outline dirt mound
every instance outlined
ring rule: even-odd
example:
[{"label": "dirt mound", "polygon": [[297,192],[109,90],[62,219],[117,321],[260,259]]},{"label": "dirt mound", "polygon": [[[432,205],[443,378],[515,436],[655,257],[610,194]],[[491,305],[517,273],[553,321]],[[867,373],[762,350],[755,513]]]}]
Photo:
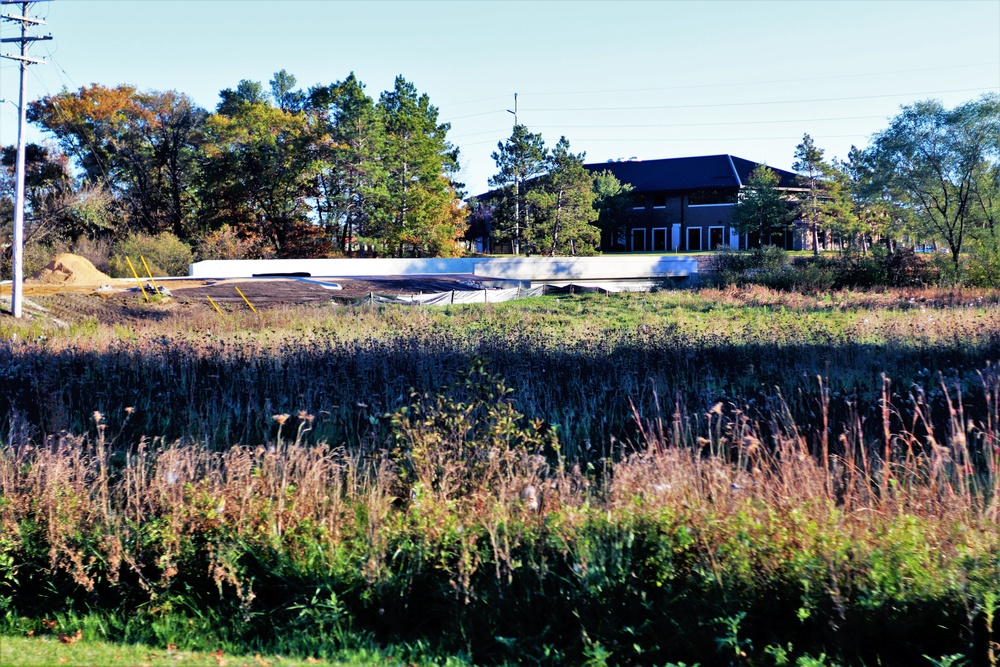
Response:
[{"label": "dirt mound", "polygon": [[101,285],[110,283],[113,278],[98,270],[88,259],[69,253],[63,253],[58,255],[43,269],[33,277],[33,281],[49,284]]}]

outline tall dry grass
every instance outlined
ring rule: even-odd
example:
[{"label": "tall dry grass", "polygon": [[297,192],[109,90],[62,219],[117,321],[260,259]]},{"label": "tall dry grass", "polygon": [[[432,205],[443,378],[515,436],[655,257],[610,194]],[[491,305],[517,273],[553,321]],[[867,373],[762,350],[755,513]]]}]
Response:
[{"label": "tall dry grass", "polygon": [[[508,387],[480,364],[445,392],[412,395],[404,406],[383,417],[388,437],[350,449],[309,442],[311,415],[275,415],[277,429],[264,445],[222,450],[195,444],[110,446],[99,414],[90,434],[35,441],[13,432],[0,454],[0,594],[8,615],[40,617],[74,603],[152,621],[182,599],[219,614],[218,622],[246,641],[275,646],[295,635],[294,651],[319,652],[332,641],[428,641],[486,660],[522,658],[574,662],[598,655],[618,665],[682,660],[711,664],[768,664],[765,657],[792,643],[792,654],[834,656],[846,662],[912,664],[923,655],[965,654],[977,664],[996,665],[1000,595],[1000,375],[993,365],[980,370],[981,393],[961,396],[942,383],[948,413],[937,420],[918,391],[906,410],[892,400],[888,379],[880,406],[882,436],[873,440],[861,424],[842,425],[837,443],[822,435],[834,429],[802,429],[778,396],[769,411],[752,414],[721,403],[695,414],[678,403],[648,416],[635,410],[637,439],[615,456],[569,461],[545,423],[519,414]],[[982,420],[965,417],[973,404]]]}]

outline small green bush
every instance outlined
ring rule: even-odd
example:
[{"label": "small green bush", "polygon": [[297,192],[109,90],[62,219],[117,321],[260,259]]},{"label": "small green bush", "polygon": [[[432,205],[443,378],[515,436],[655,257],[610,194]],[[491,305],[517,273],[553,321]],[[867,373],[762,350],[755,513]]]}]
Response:
[{"label": "small green bush", "polygon": [[772,245],[750,251],[723,251],[714,256],[710,265],[714,272],[714,282],[722,286],[756,284],[784,291],[825,291],[838,288],[897,287],[918,285],[929,281],[932,273],[926,263],[909,247],[891,251],[880,245],[867,254],[841,254],[836,256],[798,257],[789,262],[785,251]]},{"label": "small green bush", "polygon": [[966,265],[966,284],[977,287],[994,288],[1000,288],[1000,233],[995,233],[978,240],[972,245]]},{"label": "small green bush", "polygon": [[171,233],[164,232],[155,236],[137,233],[128,235],[116,246],[114,254],[108,262],[108,268],[112,277],[133,277],[125,258],[128,257],[141,275],[144,271],[139,257],[144,258],[154,276],[183,276],[188,274],[188,267],[194,257],[190,246]]},{"label": "small green bush", "polygon": [[712,257],[709,265],[714,274],[714,282],[723,285],[741,285],[766,281],[770,277],[783,271],[787,261],[787,253],[782,249],[776,246],[765,246],[751,250],[722,250]]}]

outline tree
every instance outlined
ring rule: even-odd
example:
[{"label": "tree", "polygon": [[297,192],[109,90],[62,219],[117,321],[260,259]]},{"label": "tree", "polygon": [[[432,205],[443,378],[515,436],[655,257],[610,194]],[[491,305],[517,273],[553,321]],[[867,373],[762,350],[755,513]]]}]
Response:
[{"label": "tree", "polygon": [[903,200],[891,179],[887,178],[885,174],[877,170],[868,153],[852,146],[849,152],[847,161],[841,167],[849,178],[855,216],[860,230],[865,237],[880,238],[885,244],[888,252],[894,252],[894,241],[898,238],[911,226],[912,212],[910,208],[900,204]]},{"label": "tree", "polygon": [[335,239],[338,247],[346,253],[356,249],[356,236],[368,236],[369,219],[374,216],[374,210],[386,197],[386,172],[381,157],[384,151],[385,135],[384,119],[376,111],[374,101],[364,91],[364,85],[351,73],[344,81],[325,86],[316,86],[310,90],[306,110],[315,120],[313,147],[317,158],[317,216],[319,221]]},{"label": "tree", "polygon": [[[835,238],[839,240],[843,249],[851,249],[864,231],[853,194],[851,173],[847,164],[835,160],[828,168],[823,190],[823,199],[820,206],[820,220],[826,230],[832,233]],[[863,240],[861,246],[865,246]]]},{"label": "tree", "polygon": [[627,183],[622,184],[610,170],[604,170],[594,175],[595,208],[598,213],[597,224],[608,247],[615,248],[620,245],[624,248],[624,243],[628,228],[629,220],[633,203],[631,197],[633,186]]},{"label": "tree", "polygon": [[823,185],[822,179],[829,169],[823,159],[824,150],[816,147],[810,134],[805,134],[801,143],[796,147],[794,155],[796,160],[793,164],[793,169],[801,174],[800,181],[806,192],[805,197],[798,207],[798,211],[809,226],[814,256],[819,254],[818,230],[820,223],[820,201]]},{"label": "tree", "polygon": [[731,219],[734,229],[741,234],[759,233],[761,246],[770,243],[772,234],[777,231],[783,232],[788,226],[792,218],[787,197],[778,187],[780,179],[777,173],[765,165],[761,165],[754,169],[736,204],[732,208]]},{"label": "tree", "polygon": [[29,119],[55,135],[65,153],[78,156],[79,166],[89,184],[104,184],[114,196],[125,225],[152,233],[171,229],[179,237],[189,236],[197,204],[194,195],[198,172],[198,156],[203,139],[202,130],[208,114],[186,96],[175,91],[143,93],[126,84],[111,89],[96,84],[74,92],[67,91],[32,102],[28,110]]},{"label": "tree", "polygon": [[227,116],[232,116],[238,113],[241,107],[264,104],[268,104],[268,99],[261,83],[249,80],[241,80],[235,89],[225,89],[219,92],[221,100],[215,112]]},{"label": "tree", "polygon": [[306,198],[315,182],[310,148],[312,136],[304,114],[284,111],[269,104],[266,97],[257,94],[261,86],[242,82],[239,88],[248,94],[223,92],[219,110],[207,123],[203,183],[204,219],[209,229],[218,229],[227,224],[264,240],[255,252],[260,255],[275,254],[282,257],[325,254],[321,230],[310,222]]},{"label": "tree", "polygon": [[297,81],[295,76],[283,69],[274,74],[270,82],[272,98],[279,109],[286,112],[296,112],[301,110],[305,103],[306,97],[304,93],[294,90]]},{"label": "tree", "polygon": [[594,208],[595,198],[593,175],[584,167],[584,154],[572,154],[568,140],[562,137],[547,158],[547,173],[534,182],[526,197],[531,213],[532,223],[526,235],[530,245],[551,256],[558,254],[581,255],[593,255],[600,243],[600,230],[593,224],[598,218],[598,211]]},{"label": "tree", "polygon": [[948,245],[956,271],[969,228],[976,215],[977,175],[989,172],[1000,156],[1000,95],[989,94],[949,111],[937,100],[922,101],[902,108],[902,112],[893,119],[887,129],[875,135],[865,157],[913,210],[919,222]]},{"label": "tree", "polygon": [[520,253],[520,244],[522,232],[528,228],[528,210],[526,198],[528,181],[545,173],[547,165],[546,159],[548,153],[541,135],[532,133],[523,124],[516,124],[510,138],[505,142],[498,142],[498,150],[490,154],[498,169],[498,173],[489,179],[489,186],[499,190],[493,217],[493,231],[512,241],[514,255]]},{"label": "tree", "polygon": [[[68,159],[59,150],[29,142],[25,147],[25,214],[23,228],[23,247],[42,243],[62,235],[62,221],[75,195],[74,183],[68,167]],[[15,188],[15,169],[17,150],[15,146],[8,146],[0,150],[0,276],[11,276]]]},{"label": "tree", "polygon": [[374,220],[383,246],[390,253],[402,255],[407,247],[416,255],[455,254],[458,250],[457,240],[463,234],[464,210],[458,206],[458,184],[451,178],[458,170],[458,151],[446,139],[450,124],[438,124],[438,109],[430,103],[427,94],[419,94],[413,84],[398,75],[393,90],[382,93],[377,108],[385,128],[383,160],[386,178],[385,199]]}]

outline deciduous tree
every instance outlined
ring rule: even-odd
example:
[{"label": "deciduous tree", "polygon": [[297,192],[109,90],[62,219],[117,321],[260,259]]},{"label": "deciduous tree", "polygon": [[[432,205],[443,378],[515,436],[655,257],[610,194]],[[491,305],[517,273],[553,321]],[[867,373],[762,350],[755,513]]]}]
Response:
[{"label": "deciduous tree", "polygon": [[226,225],[248,230],[264,239],[266,244],[256,250],[261,256],[273,253],[279,256],[307,256],[323,253],[321,230],[311,223],[306,198],[314,182],[310,149],[311,135],[305,116],[300,113],[287,112],[273,106],[255,92],[259,87],[242,82],[240,87],[250,94],[224,95],[218,111],[206,124],[207,143],[205,147],[204,211],[210,230]]},{"label": "deciduous tree", "polygon": [[913,210],[918,220],[948,245],[956,271],[970,227],[976,216],[978,175],[988,172],[1000,158],[1000,95],[990,94],[948,110],[937,100],[928,100],[903,107],[902,112],[893,119],[887,129],[875,135],[866,155],[868,160]]},{"label": "deciduous tree", "polygon": [[620,246],[624,249],[625,236],[627,232],[633,203],[631,197],[633,186],[628,183],[621,183],[615,175],[609,170],[603,170],[594,176],[595,209],[598,213],[597,225],[608,247],[613,248]]},{"label": "deciduous tree", "polygon": [[95,84],[75,92],[65,91],[30,103],[28,117],[55,135],[65,153],[76,156],[87,181],[107,187],[115,197],[121,218],[130,227],[150,232],[170,230],[180,237],[190,236],[197,203],[193,196],[199,179],[197,157],[203,140],[202,129],[208,114],[186,96],[175,91],[157,92],[139,92],[134,87],[123,85],[111,89]]}]

